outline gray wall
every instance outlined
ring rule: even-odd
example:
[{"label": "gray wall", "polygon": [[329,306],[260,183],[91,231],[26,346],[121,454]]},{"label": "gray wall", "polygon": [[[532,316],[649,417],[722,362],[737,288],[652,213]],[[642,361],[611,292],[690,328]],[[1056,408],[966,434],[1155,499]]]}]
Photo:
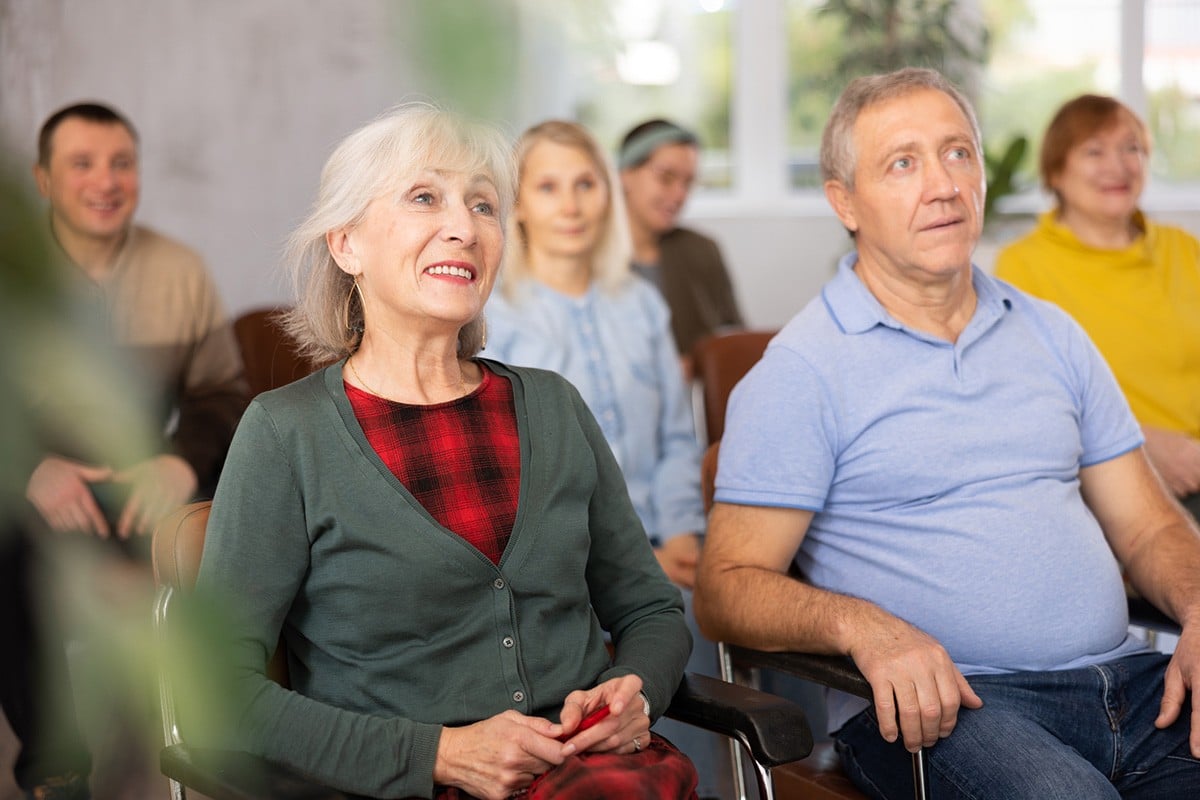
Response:
[{"label": "gray wall", "polygon": [[279,243],[311,203],[320,167],[337,139],[412,91],[389,60],[387,19],[379,2],[325,0],[0,0],[0,134],[21,165],[32,165],[39,123],[56,108],[83,99],[101,99],[125,112],[139,130],[142,142],[143,192],[138,218],[200,249],[215,274],[228,307],[234,312],[281,299],[285,295],[274,270]]},{"label": "gray wall", "polygon": [[[414,68],[404,67],[403,53],[415,51],[411,40],[412,0],[0,0],[0,136],[21,166],[33,164],[35,132],[45,116],[62,105],[86,98],[107,100],[129,115],[142,135],[143,199],[138,218],[197,247],[209,262],[231,313],[287,300],[277,274],[278,245],[311,203],[321,165],[337,139],[390,105],[427,90],[440,65],[426,54]],[[786,208],[750,208],[719,202],[695,204],[689,221],[721,241],[750,324],[762,327],[779,327],[816,292],[849,242],[832,214],[819,202],[789,204]],[[536,19],[526,17],[517,26],[531,42],[521,42],[517,79],[502,78],[513,107],[511,129],[545,116],[568,113],[567,71],[550,67],[563,45]],[[1175,209],[1160,215],[1200,232],[1200,212]]]}]

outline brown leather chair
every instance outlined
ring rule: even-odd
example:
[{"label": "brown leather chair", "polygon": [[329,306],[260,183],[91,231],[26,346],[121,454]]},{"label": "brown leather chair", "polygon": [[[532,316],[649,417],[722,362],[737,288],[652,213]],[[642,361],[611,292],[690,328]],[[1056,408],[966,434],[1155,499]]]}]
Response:
[{"label": "brown leather chair", "polygon": [[[802,709],[789,701],[745,687],[700,675],[686,674],[674,697],[666,716],[736,739],[752,757],[763,798],[773,800],[772,770],[808,755],[813,746],[810,730]],[[185,800],[187,787],[215,800],[343,800],[347,795],[313,784],[294,772],[249,754],[200,748],[188,744],[179,722],[176,704],[176,687],[167,669],[160,678],[160,701],[166,746],[160,754],[160,769],[170,779],[172,800]],[[152,564],[158,592],[155,603],[155,629],[165,648],[173,645],[172,631],[183,626],[170,624],[179,614],[178,601],[192,589],[199,569],[211,501],[186,504],[158,523],[152,539]],[[282,640],[268,667],[268,676],[287,686],[287,661]]]},{"label": "brown leather chair", "polygon": [[243,361],[246,377],[252,397],[264,391],[282,386],[309,374],[318,366],[299,353],[293,340],[285,334],[277,319],[283,308],[260,308],[243,313],[234,322],[234,332]]},{"label": "brown leather chair", "polygon": [[761,357],[768,343],[777,331],[759,330],[747,330],[709,335],[696,342],[691,353],[694,377],[699,383],[703,400],[707,442],[717,442],[723,434],[727,399],[734,386]]}]

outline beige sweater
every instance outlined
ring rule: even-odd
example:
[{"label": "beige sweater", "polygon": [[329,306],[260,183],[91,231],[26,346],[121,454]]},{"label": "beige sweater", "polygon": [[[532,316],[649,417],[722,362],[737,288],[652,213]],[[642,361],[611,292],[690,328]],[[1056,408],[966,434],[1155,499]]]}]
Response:
[{"label": "beige sweater", "polygon": [[[211,496],[235,427],[249,400],[241,360],[229,318],[225,314],[212,279],[199,254],[184,245],[144,227],[134,225],[110,275],[99,284],[93,283],[78,269],[76,287],[87,311],[98,321],[140,381],[139,388],[149,410],[151,427],[161,433],[160,452],[173,452],[186,460],[196,472],[201,496]],[[77,406],[82,414],[89,413],[97,398],[47,397],[46,402]]]}]

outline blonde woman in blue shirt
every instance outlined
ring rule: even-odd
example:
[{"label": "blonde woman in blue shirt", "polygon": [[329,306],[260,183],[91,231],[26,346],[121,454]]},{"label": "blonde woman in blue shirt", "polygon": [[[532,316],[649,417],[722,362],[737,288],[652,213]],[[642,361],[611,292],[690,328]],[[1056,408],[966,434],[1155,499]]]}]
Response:
[{"label": "blonde woman in blue shirt", "polygon": [[[518,140],[519,196],[508,226],[503,283],[487,305],[488,334],[485,355],[507,363],[545,368],[562,374],[576,386],[598,422],[620,466],[635,507],[667,576],[684,591],[689,607],[705,520],[699,483],[700,448],[670,326],[670,314],[658,290],[630,271],[632,248],[622,199],[603,151],[583,126],[553,119],[528,129]],[[704,764],[720,758],[725,750],[713,736],[678,727],[666,734],[695,760],[701,772],[700,797],[720,791],[706,784]],[[697,636],[690,670],[715,675],[715,647]],[[710,752],[697,753],[688,739],[704,735],[715,742]]]}]

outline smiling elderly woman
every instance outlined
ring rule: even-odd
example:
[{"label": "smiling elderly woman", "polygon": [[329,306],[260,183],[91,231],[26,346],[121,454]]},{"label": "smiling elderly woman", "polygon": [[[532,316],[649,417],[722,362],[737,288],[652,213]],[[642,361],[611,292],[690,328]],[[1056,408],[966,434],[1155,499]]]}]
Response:
[{"label": "smiling elderly woman", "polygon": [[[678,592],[662,575],[600,429],[575,390],[556,374],[477,359],[485,335],[481,312],[497,277],[516,180],[509,146],[498,134],[423,105],[409,105],[382,116],[345,139],[325,166],[315,210],[294,234],[288,260],[299,295],[288,327],[313,356],[335,363],[298,382],[257,397],[241,423],[215,498],[198,586],[232,602],[238,613],[233,655],[243,713],[235,745],[295,768],[332,787],[375,797],[505,797],[526,789],[529,797],[689,797],[696,782],[694,767],[677,750],[648,734],[651,718],[666,709],[691,647]],[[288,644],[292,690],[275,685],[265,676],[265,660],[281,634]],[[585,731],[584,716],[606,705],[609,716]]]},{"label": "smiling elderly woman", "polygon": [[1085,328],[1114,372],[1144,433],[1146,453],[1168,486],[1200,519],[1200,240],[1181,228],[1151,220],[1138,207],[1146,182],[1151,140],[1145,124],[1134,112],[1115,98],[1084,94],[1064,104],[1054,116],[1043,139],[1039,165],[1043,186],[1053,194],[1057,207],[1043,214],[1033,232],[1006,247],[996,259],[996,276],[1063,308]]}]

